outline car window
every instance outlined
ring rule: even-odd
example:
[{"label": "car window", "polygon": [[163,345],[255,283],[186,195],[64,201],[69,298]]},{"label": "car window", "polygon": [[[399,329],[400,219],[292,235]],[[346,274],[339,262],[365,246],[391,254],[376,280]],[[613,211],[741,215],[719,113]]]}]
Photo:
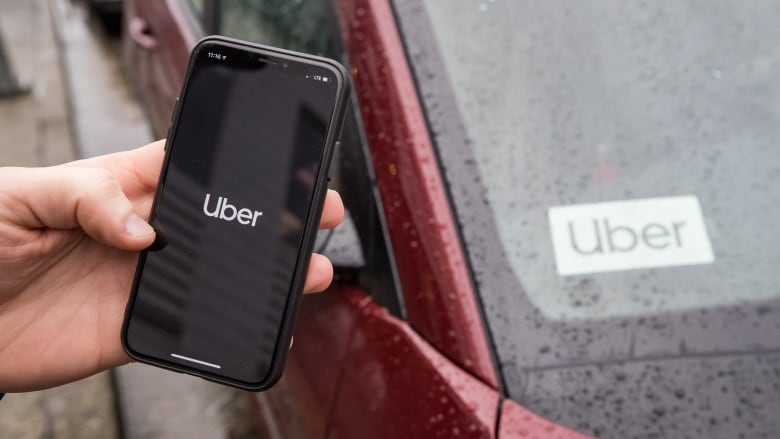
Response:
[{"label": "car window", "polygon": [[206,0],[186,0],[192,11],[198,18],[202,19],[204,11]]},{"label": "car window", "polygon": [[[508,394],[529,408],[577,430],[603,437],[725,437],[773,435],[775,422],[769,411],[780,394],[780,380],[763,375],[764,364],[778,364],[780,309],[780,232],[776,226],[780,219],[780,37],[775,18],[780,12],[778,2],[724,0],[663,3],[606,1],[556,2],[395,0],[395,6],[462,233]],[[760,374],[768,392],[745,391]]]},{"label": "car window", "polygon": [[[361,262],[361,266],[336,266],[336,281],[358,284],[381,305],[400,318],[405,315],[402,298],[380,199],[376,190],[372,164],[357,102],[353,97],[353,102],[347,114],[341,136],[341,145],[334,158],[332,186],[340,192],[348,213],[347,224],[340,228],[346,233],[334,234],[325,233],[320,239],[323,253],[333,255],[335,261],[346,259]],[[213,19],[216,23],[216,32],[227,36],[336,59],[346,66],[350,65],[344,52],[337,17],[331,0],[209,0],[215,1]]]},{"label": "car window", "polygon": [[212,21],[213,15],[213,2],[216,0],[177,0],[187,19],[190,23],[197,38],[204,36],[210,32],[213,27]]},{"label": "car window", "polygon": [[249,41],[339,59],[340,55],[340,36],[331,0],[216,0],[215,8],[216,22],[216,33]]}]

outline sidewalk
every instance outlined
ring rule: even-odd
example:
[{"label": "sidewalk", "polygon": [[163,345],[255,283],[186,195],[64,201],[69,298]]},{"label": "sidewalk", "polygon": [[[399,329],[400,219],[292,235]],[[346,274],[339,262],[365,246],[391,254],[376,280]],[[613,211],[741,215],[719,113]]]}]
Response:
[{"label": "sidewalk", "polygon": [[0,30],[14,70],[23,84],[32,87],[31,94],[0,100],[0,164],[4,166],[11,165],[49,165],[73,160],[74,152],[68,122],[64,88],[49,17],[46,0],[31,0],[22,2],[15,0],[0,0]]},{"label": "sidewalk", "polygon": [[[151,140],[150,132],[143,114],[130,91],[119,61],[117,41],[104,38],[88,18],[82,2],[71,0],[0,0],[0,29],[19,80],[34,87],[30,95],[9,100],[0,100],[0,166],[18,165],[27,166],[48,165],[140,146]],[[168,438],[258,438],[246,393],[192,377],[138,364],[130,364],[109,372],[65,386],[41,392],[7,395],[0,404],[0,438],[106,438],[145,439]]]},{"label": "sidewalk", "polygon": [[[0,0],[0,31],[14,71],[22,83],[31,87],[31,93],[13,98],[0,99],[0,166],[30,166],[51,165],[73,160],[75,155],[69,123],[65,90],[46,0]],[[0,408],[0,437],[16,439],[59,438],[110,439],[119,437],[111,379],[107,372],[88,379],[46,391],[6,395]]]}]

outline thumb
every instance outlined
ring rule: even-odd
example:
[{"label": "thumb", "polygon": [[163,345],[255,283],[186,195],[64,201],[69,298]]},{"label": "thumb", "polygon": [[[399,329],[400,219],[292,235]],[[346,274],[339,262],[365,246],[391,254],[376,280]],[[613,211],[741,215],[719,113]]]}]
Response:
[{"label": "thumb", "polygon": [[104,244],[128,250],[140,250],[150,245],[154,241],[155,233],[151,226],[136,212],[116,179],[105,169],[58,166],[46,168],[0,168],[0,187],[3,195],[0,202],[3,214],[19,226],[30,228],[72,229],[80,227],[91,237]]}]

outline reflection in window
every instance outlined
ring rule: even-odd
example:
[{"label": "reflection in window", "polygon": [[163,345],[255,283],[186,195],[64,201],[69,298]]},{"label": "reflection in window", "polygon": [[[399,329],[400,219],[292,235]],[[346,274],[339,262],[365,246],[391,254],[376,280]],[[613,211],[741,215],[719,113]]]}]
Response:
[{"label": "reflection in window", "polygon": [[222,0],[217,2],[216,10],[217,16],[217,32],[224,35],[254,42],[338,59],[340,54],[338,50],[338,30],[335,16],[330,0]]},{"label": "reflection in window", "polygon": [[204,7],[205,0],[186,0],[192,10],[199,20],[203,21]]}]

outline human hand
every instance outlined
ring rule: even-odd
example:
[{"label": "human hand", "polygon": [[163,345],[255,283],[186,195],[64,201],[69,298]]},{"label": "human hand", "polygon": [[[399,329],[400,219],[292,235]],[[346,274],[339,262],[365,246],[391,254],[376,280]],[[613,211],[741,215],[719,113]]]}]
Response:
[{"label": "human hand", "polygon": [[[47,168],[0,168],[0,393],[36,390],[67,383],[128,362],[120,342],[121,327],[139,252],[153,242],[155,233],[145,220],[151,207],[163,157],[163,140],[135,150],[102,156]],[[313,254],[304,288],[305,293],[323,291],[330,283],[334,274],[331,263],[325,256]],[[345,210],[337,192],[328,190],[320,227],[331,228],[340,224]]]}]

